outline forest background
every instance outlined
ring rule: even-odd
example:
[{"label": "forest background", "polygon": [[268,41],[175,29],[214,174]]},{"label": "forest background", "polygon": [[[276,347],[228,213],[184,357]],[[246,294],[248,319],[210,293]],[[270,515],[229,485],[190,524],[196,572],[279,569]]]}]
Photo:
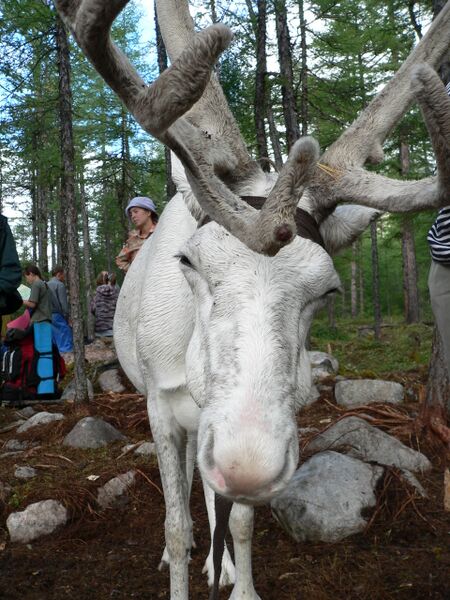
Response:
[{"label": "forest background", "polygon": [[[53,3],[48,0],[2,0],[0,7],[0,211],[9,217],[22,262],[36,262],[46,275],[57,262],[65,264],[73,297],[78,296],[83,335],[92,336],[92,324],[87,309],[98,271],[115,271],[114,259],[127,236],[126,204],[135,194],[152,196],[160,212],[174,191],[170,176],[170,159],[162,146],[143,132],[87,62],[58,19]],[[212,0],[208,2],[190,2],[197,27],[221,20],[232,28],[236,38],[217,68],[224,91],[252,154],[268,169],[278,169],[294,141],[301,135],[312,134],[325,151],[400,66],[445,1],[354,0],[306,2],[302,0]],[[342,282],[342,294],[330,302],[325,320],[333,330],[337,318],[364,321],[400,320],[410,323],[433,320],[426,286],[430,260],[426,236],[436,213],[425,212],[413,215],[384,215],[351,247],[336,258],[335,263]],[[112,37],[134,63],[145,80],[151,83],[168,63],[150,2],[132,2],[116,20]],[[388,140],[384,162],[375,169],[392,177],[416,179],[432,175],[436,167],[426,131],[417,106],[412,108]],[[449,63],[440,72],[445,82],[449,79]],[[72,149],[68,151],[66,131],[72,131]],[[71,244],[78,250],[75,263],[71,262]]]}]

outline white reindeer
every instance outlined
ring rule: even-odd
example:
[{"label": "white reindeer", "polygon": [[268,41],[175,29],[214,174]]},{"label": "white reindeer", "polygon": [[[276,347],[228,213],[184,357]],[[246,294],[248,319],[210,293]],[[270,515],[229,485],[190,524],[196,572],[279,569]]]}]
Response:
[{"label": "white reindeer", "polygon": [[[450,204],[450,102],[435,71],[450,44],[450,1],[395,77],[319,160],[317,144],[310,137],[296,142],[278,179],[264,173],[247,152],[215,76],[209,76],[213,63],[232,38],[227,28],[219,24],[195,35],[186,0],[157,0],[159,22],[173,66],[148,87],[108,37],[111,24],[128,0],[57,0],[58,8],[86,55],[144,128],[168,146],[180,158],[173,171],[179,191],[166,207],[153,236],[145,243],[125,278],[116,312],[114,334],[119,360],[132,382],[148,399],[148,412],[156,446],[166,502],[166,551],[162,560],[170,562],[170,587],[172,600],[188,599],[188,562],[193,530],[188,503],[195,445],[212,529],[215,521],[212,491],[233,501],[229,527],[233,537],[236,572],[226,551],[223,559],[222,584],[235,581],[231,600],[257,600],[251,569],[253,505],[265,503],[286,486],[297,465],[298,445],[295,411],[306,402],[311,387],[311,373],[304,342],[314,314],[324,298],[340,286],[330,254],[353,241],[380,211],[411,211]],[[434,147],[439,175],[416,182],[396,181],[363,170],[365,161],[380,162],[383,142],[415,98],[420,103]],[[325,246],[296,235],[297,204],[309,213],[298,218],[308,219],[320,230]],[[261,196],[267,199],[261,212],[254,209],[240,197]],[[213,580],[212,553],[205,562],[210,585]],[[198,227],[206,212],[214,221]]]}]

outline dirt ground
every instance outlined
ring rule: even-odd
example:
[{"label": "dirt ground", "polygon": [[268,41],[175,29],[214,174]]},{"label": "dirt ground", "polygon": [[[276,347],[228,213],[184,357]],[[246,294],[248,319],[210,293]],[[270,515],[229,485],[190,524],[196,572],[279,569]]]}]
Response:
[{"label": "dirt ground", "polygon": [[[164,505],[156,459],[122,453],[123,442],[104,449],[84,451],[62,447],[61,440],[79,419],[88,414],[98,414],[120,429],[133,443],[150,438],[143,397],[131,394],[99,395],[87,408],[66,404],[40,406],[44,410],[65,412],[66,420],[29,430],[19,436],[13,430],[0,432],[0,449],[9,438],[26,439],[39,444],[23,454],[0,459],[0,480],[13,488],[12,495],[0,505],[0,599],[5,600],[47,600],[71,599],[82,600],[169,599],[169,574],[156,570],[163,550]],[[443,477],[445,458],[438,443],[432,444],[411,432],[411,424],[418,411],[417,401],[411,400],[404,409],[385,414],[383,407],[375,407],[365,413],[384,429],[396,433],[404,441],[424,451],[434,463],[433,471],[420,478],[428,494],[426,499],[419,498],[399,478],[395,470],[388,473],[380,486],[378,506],[370,513],[368,530],[338,543],[295,543],[277,524],[268,507],[257,507],[253,548],[254,586],[263,600],[307,600],[450,599],[450,513],[443,510]],[[32,502],[49,498],[60,499],[70,511],[72,521],[56,533],[26,545],[10,543],[5,524],[8,513],[23,509]],[[206,579],[201,572],[209,547],[208,525],[198,474],[194,481],[191,504],[197,548],[193,551],[190,566],[190,599],[208,599]],[[100,512],[95,501],[97,488],[114,476],[132,468],[137,471],[138,477],[125,506]],[[315,404],[300,415],[299,426],[323,428],[343,414],[335,404],[331,389]],[[40,475],[22,483],[14,478],[15,465],[34,465]],[[411,374],[404,380],[412,398],[423,383],[421,374]],[[0,431],[16,418],[13,408],[0,408]],[[231,588],[221,592],[221,600],[229,597]],[[96,481],[87,480],[88,475],[99,475]]]}]

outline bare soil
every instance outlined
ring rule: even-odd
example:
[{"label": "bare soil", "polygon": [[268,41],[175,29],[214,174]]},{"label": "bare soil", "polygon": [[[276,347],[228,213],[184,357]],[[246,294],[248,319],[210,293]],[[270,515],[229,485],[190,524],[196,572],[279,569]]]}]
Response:
[{"label": "bare soil", "polygon": [[[39,444],[26,452],[0,459],[0,480],[13,488],[10,496],[0,503],[0,599],[7,600],[75,599],[80,600],[169,599],[169,574],[157,570],[164,544],[164,505],[156,459],[122,453],[123,442],[104,449],[85,451],[62,447],[61,440],[79,419],[88,414],[98,414],[117,427],[133,442],[150,438],[143,397],[131,394],[97,395],[90,405],[81,408],[70,404],[42,405],[34,409],[65,412],[66,420],[29,430],[19,436],[12,430],[0,433],[0,449],[9,438],[25,439]],[[446,455],[439,441],[424,437],[411,426],[418,411],[417,392],[423,384],[423,374],[415,373],[396,377],[408,386],[410,400],[404,409],[385,414],[382,406],[365,411],[367,418],[426,453],[433,462],[433,471],[420,478],[428,494],[426,499],[421,498],[405,485],[394,470],[388,472],[380,486],[378,506],[371,513],[366,531],[338,543],[297,543],[288,537],[273,518],[269,507],[257,507],[253,548],[254,586],[263,600],[450,599],[450,513],[443,510],[443,477]],[[32,502],[49,498],[60,499],[70,511],[72,521],[56,533],[28,544],[11,544],[4,524],[9,513],[23,509]],[[196,475],[191,502],[196,546],[190,565],[190,597],[195,600],[208,598],[206,579],[201,572],[209,547],[208,525],[200,482]],[[125,506],[100,512],[95,500],[98,488],[112,477],[130,469],[137,469],[138,477]],[[318,402],[299,416],[299,427],[324,427],[344,414],[335,404],[331,388],[323,394]],[[14,478],[15,465],[32,465],[38,470],[39,476],[25,482]],[[0,408],[0,431],[16,418],[14,408]],[[224,589],[220,598],[228,598],[232,590]],[[88,480],[89,475],[99,475],[96,481]]]}]

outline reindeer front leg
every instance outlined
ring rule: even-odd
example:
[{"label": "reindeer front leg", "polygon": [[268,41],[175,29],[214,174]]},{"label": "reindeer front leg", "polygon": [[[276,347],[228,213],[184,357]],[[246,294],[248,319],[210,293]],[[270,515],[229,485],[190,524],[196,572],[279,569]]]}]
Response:
[{"label": "reindeer front leg", "polygon": [[236,574],[236,582],[229,600],[261,600],[254,588],[252,575],[251,552],[251,546],[253,531],[254,507],[234,502],[230,517],[229,525],[233,540]]},{"label": "reindeer front leg", "polygon": [[[213,536],[216,523],[215,506],[215,494],[211,487],[202,478],[202,482],[210,529],[211,543],[210,550],[206,559],[202,572],[207,574],[209,588],[213,586],[214,578],[213,551]],[[222,565],[219,585],[222,587],[234,584],[235,580],[235,568],[227,547],[225,543],[224,553],[222,559]]]},{"label": "reindeer front leg", "polygon": [[186,439],[183,431],[177,426],[170,409],[167,398],[161,390],[154,394],[150,394],[147,401],[147,408],[153,436],[156,448],[166,507],[165,534],[166,545],[170,562],[170,600],[188,600],[188,562],[192,539],[192,522],[190,518],[188,506],[188,485],[186,476],[185,453],[185,443]]}]

